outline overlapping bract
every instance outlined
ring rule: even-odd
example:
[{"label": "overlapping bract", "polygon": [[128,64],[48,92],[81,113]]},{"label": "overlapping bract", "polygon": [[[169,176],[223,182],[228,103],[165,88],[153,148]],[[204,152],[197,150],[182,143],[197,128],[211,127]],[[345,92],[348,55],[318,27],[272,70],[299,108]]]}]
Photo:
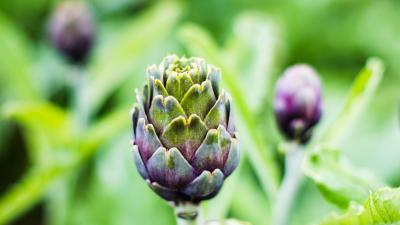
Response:
[{"label": "overlapping bract", "polygon": [[133,150],[135,163],[140,174],[154,191],[168,201],[180,202],[185,201],[197,202],[211,198],[216,195],[222,186],[224,179],[231,174],[236,167],[239,159],[238,144],[231,103],[226,93],[219,90],[220,71],[200,58],[179,58],[173,54],[165,58],[160,65],[150,66],[147,71],[148,82],[144,87],[142,94],[137,92],[138,105],[134,107],[132,114],[133,130]]},{"label": "overlapping bract", "polygon": [[284,135],[291,140],[296,140],[305,143],[310,139],[312,129],[320,120],[322,112],[322,93],[320,79],[314,69],[307,65],[303,64],[299,64],[288,68],[277,82],[275,95],[274,108],[279,127]]}]

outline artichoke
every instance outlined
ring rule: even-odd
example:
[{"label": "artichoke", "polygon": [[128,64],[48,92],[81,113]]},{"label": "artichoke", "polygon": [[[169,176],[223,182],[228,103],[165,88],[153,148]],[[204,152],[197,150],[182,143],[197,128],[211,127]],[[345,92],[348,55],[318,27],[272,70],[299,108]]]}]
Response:
[{"label": "artichoke", "polygon": [[93,17],[89,8],[84,2],[78,1],[64,1],[57,6],[50,20],[49,27],[49,34],[53,45],[57,49],[65,56],[74,63],[80,64],[85,62],[94,42],[95,32],[95,25]]},{"label": "artichoke", "polygon": [[132,111],[133,135],[133,149],[134,161],[140,174],[147,182],[151,189],[164,199],[176,203],[198,203],[202,200],[210,199],[218,193],[222,186],[224,179],[230,175],[237,166],[239,158],[238,143],[231,101],[225,92],[219,90],[221,71],[200,58],[179,58],[173,54],[164,58],[160,65],[151,65],[147,70],[148,82],[144,86],[143,93],[136,91],[137,104]]},{"label": "artichoke", "polygon": [[314,69],[307,65],[299,64],[288,68],[284,73],[277,83],[275,92],[274,109],[279,128],[288,139],[297,141],[301,143],[306,143],[311,137],[313,127],[319,122],[322,112],[322,104],[321,83],[317,73]]}]

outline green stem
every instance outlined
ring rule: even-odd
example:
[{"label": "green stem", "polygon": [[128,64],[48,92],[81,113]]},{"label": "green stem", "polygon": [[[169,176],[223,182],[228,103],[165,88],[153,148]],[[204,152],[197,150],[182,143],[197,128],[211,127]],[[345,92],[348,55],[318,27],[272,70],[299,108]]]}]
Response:
[{"label": "green stem", "polygon": [[[78,65],[71,66],[71,71],[70,75],[72,91],[72,112],[75,120],[77,131],[79,136],[85,135],[89,126],[90,116],[89,111],[88,92],[87,88],[88,84],[88,78],[85,72],[83,67]],[[76,188],[76,181],[79,176],[78,170],[76,173],[72,173],[68,176],[58,182],[58,188],[56,185],[56,191],[52,191],[55,193],[50,195],[49,202],[51,203],[48,208],[49,212],[49,221],[59,221],[57,222],[51,222],[54,224],[60,224],[60,221],[68,221],[68,215],[72,209],[71,197]],[[54,207],[53,204],[60,205],[64,210],[55,210],[55,208],[61,208],[59,207]]]},{"label": "green stem", "polygon": [[305,153],[301,146],[295,143],[294,143],[289,151],[285,154],[285,174],[280,188],[277,195],[276,199],[275,208],[273,209],[272,220],[271,224],[278,225],[287,225],[289,221],[291,212],[298,190],[303,182],[304,177],[301,170],[301,167],[304,159]]},{"label": "green stem", "polygon": [[199,220],[199,209],[198,205],[193,204],[189,203],[178,203],[174,206],[175,218],[176,216],[177,225],[199,225],[201,224]]},{"label": "green stem", "polygon": [[88,87],[87,89],[88,83],[88,78],[86,73],[85,75],[83,68],[79,67],[75,67],[73,68],[74,70],[72,75],[73,81],[73,90],[74,88],[73,97],[73,108],[76,120],[78,124],[79,131],[82,132],[87,128],[90,118],[89,110],[88,106],[90,105],[89,102]]}]

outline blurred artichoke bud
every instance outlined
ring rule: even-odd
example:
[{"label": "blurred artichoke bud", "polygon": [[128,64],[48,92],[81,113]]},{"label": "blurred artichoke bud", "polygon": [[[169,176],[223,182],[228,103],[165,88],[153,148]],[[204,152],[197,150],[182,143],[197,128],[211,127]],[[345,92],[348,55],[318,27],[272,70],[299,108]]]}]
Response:
[{"label": "blurred artichoke bud", "polygon": [[85,62],[94,42],[95,30],[95,24],[91,12],[86,4],[82,1],[76,1],[68,0],[59,4],[54,11],[49,24],[49,33],[52,43],[60,52],[74,63],[80,64]]},{"label": "blurred artichoke bud", "polygon": [[153,191],[166,200],[179,204],[191,203],[196,204],[202,200],[210,199],[218,193],[223,184],[224,179],[230,175],[237,166],[239,158],[238,143],[231,102],[226,93],[219,90],[220,71],[200,58],[179,58],[173,54],[165,58],[160,65],[147,68],[148,82],[144,87],[143,94],[137,92],[137,99],[138,105],[134,107],[132,112],[133,132],[133,151],[135,164],[140,174],[147,182]]},{"label": "blurred artichoke bud", "polygon": [[310,139],[313,127],[319,122],[322,112],[322,102],[321,83],[317,73],[314,69],[307,65],[294,65],[286,70],[278,81],[276,85],[274,105],[274,109],[279,127],[282,133],[290,140],[297,141],[304,144]]}]

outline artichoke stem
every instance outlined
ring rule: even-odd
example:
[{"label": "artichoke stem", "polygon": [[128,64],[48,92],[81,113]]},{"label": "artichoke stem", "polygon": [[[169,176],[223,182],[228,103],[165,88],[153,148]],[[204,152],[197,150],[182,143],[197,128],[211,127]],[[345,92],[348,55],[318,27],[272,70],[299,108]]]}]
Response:
[{"label": "artichoke stem", "polygon": [[274,210],[272,216],[272,224],[277,225],[287,225],[289,221],[291,212],[298,190],[301,186],[304,179],[301,169],[305,153],[301,146],[296,142],[291,145],[291,149],[286,153],[285,158],[285,174],[279,190],[277,196]]},{"label": "artichoke stem", "polygon": [[174,205],[174,209],[177,222],[177,225],[197,225],[198,223],[198,215],[199,213],[198,206],[199,205],[185,202],[180,202],[175,204]]},{"label": "artichoke stem", "polygon": [[86,73],[85,75],[84,69],[80,66],[74,66],[71,68],[72,72],[71,80],[74,91],[73,96],[73,105],[75,117],[78,124],[79,132],[84,132],[88,125],[90,116],[89,111],[89,94],[87,89],[88,83],[88,78]]}]

